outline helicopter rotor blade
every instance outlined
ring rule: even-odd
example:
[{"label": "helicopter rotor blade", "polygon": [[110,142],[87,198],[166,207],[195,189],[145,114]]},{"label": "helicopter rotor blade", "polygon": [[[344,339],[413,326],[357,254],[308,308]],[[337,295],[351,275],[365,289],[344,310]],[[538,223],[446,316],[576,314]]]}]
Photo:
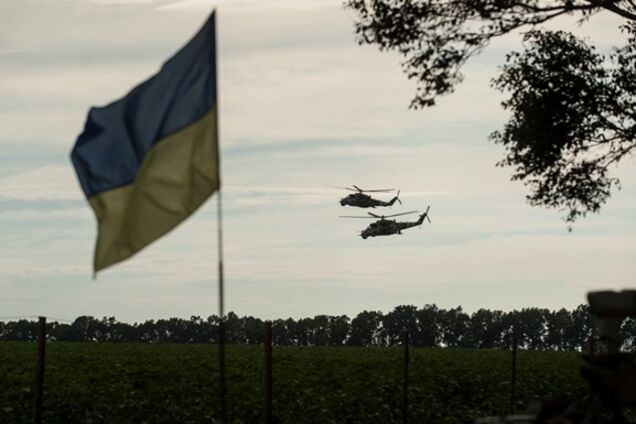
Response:
[{"label": "helicopter rotor blade", "polygon": [[385,218],[387,218],[399,216],[416,213],[420,213],[419,212],[418,210],[412,210],[414,211],[410,211],[397,214],[389,215],[385,216]]},{"label": "helicopter rotor blade", "polygon": [[401,205],[403,205],[402,201],[399,198],[400,190],[398,190],[396,197],[397,202]]},{"label": "helicopter rotor blade", "polygon": [[324,186],[334,188],[340,189],[347,190],[355,192],[359,191],[350,187],[346,187],[330,185],[324,184]]},{"label": "helicopter rotor blade", "polygon": [[372,219],[372,217],[364,216],[338,216],[341,218],[357,218]]},{"label": "helicopter rotor blade", "polygon": [[382,216],[375,214],[371,212],[367,212],[369,216],[370,215],[372,217],[379,218],[381,219],[385,216]]},{"label": "helicopter rotor blade", "polygon": [[369,189],[371,190],[362,189],[356,185],[351,185],[359,192],[391,192],[396,190],[394,189]]},{"label": "helicopter rotor blade", "polygon": [[334,186],[336,185],[323,184],[324,186],[334,188],[346,190],[356,192],[387,192],[385,193],[391,192],[396,190],[394,189],[381,189],[365,190],[355,185],[352,187]]}]

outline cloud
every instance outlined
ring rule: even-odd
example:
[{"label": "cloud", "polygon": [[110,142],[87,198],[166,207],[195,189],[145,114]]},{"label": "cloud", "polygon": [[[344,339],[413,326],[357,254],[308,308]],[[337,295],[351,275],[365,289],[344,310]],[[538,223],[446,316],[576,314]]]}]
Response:
[{"label": "cloud", "polygon": [[61,166],[49,165],[0,179],[0,200],[23,200],[27,201],[42,200],[83,200],[82,193],[71,166]]},{"label": "cloud", "polygon": [[[333,313],[354,314],[364,309],[389,310],[399,303],[436,303],[444,307],[462,305],[469,310],[480,307],[569,306],[581,303],[588,288],[628,286],[636,275],[633,263],[635,171],[631,162],[619,170],[625,189],[613,195],[601,214],[584,219],[569,235],[557,212],[527,206],[524,186],[509,182],[510,170],[494,167],[504,151],[486,140],[489,132],[500,127],[508,115],[499,108],[500,96],[487,84],[508,51],[521,45],[517,36],[498,39],[465,67],[466,81],[434,108],[416,112],[406,109],[416,86],[401,73],[398,56],[355,44],[351,20],[336,2],[283,0],[244,1],[226,0],[219,4],[219,74],[226,275],[228,308],[267,318]],[[90,266],[96,225],[67,157],[91,105],[103,105],[119,97],[153,73],[196,31],[213,3],[189,1],[129,1],[1,2],[0,16],[6,17],[0,30],[0,138],[4,155],[0,161],[0,276],[2,313],[34,313],[73,318],[81,313],[113,315],[126,320],[214,313],[216,301],[216,201],[208,202],[194,216],[136,256],[91,280]],[[322,185],[400,188],[404,206],[390,211],[431,208],[432,224],[391,237],[362,240],[358,234],[371,220],[341,220],[337,215],[365,213],[336,203],[345,193]],[[590,33],[602,46],[613,44],[616,24],[595,18],[579,30]]]}]

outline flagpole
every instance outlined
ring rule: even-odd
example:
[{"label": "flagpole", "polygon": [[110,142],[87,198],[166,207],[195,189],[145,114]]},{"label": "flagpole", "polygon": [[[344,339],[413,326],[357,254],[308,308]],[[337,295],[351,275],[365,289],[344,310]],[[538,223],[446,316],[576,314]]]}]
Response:
[{"label": "flagpole", "polygon": [[215,134],[217,146],[217,158],[218,164],[219,186],[217,194],[217,219],[218,251],[218,285],[219,307],[219,332],[218,336],[219,352],[219,397],[221,422],[225,424],[227,411],[226,396],[226,375],[225,352],[225,325],[224,282],[223,243],[222,199],[222,187],[220,179],[221,171],[221,164],[219,144],[220,144],[218,111],[219,109],[218,96],[217,56],[216,10],[213,10],[212,22],[214,33],[214,62],[215,66],[214,75],[215,92],[216,100],[215,111],[216,117]]},{"label": "flagpole", "polygon": [[218,260],[219,282],[218,288],[219,290],[219,359],[220,409],[222,422],[226,423],[226,376],[225,353],[225,323],[224,300],[224,279],[223,256],[222,214],[222,191],[220,186],[217,195],[217,211],[218,233]]}]

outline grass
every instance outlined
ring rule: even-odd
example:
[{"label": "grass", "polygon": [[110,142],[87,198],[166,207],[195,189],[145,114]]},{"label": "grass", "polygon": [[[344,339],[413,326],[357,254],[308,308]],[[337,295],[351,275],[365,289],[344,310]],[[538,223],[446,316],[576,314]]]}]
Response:
[{"label": "grass", "polygon": [[[215,346],[199,345],[67,343],[56,342],[47,345],[44,405],[44,423],[208,423],[218,419],[218,358]],[[275,347],[273,370],[273,421],[280,423],[391,423],[400,421],[402,348],[306,347]],[[444,423],[467,423],[480,416],[504,414],[508,406],[508,385],[510,369],[510,351],[455,349],[411,349],[409,403],[409,422]],[[583,394],[586,386],[579,376],[580,358],[573,352],[523,352],[518,353],[517,397],[519,410],[532,401],[560,393]],[[27,423],[32,421],[33,387],[35,372],[36,347],[34,343],[0,341],[0,423]],[[263,346],[228,346],[227,351],[228,416],[231,423],[262,423],[263,401]]]}]

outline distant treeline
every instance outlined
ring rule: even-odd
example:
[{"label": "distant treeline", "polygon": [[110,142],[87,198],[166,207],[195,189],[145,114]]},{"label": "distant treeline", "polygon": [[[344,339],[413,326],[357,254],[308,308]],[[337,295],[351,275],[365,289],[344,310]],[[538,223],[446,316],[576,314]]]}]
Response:
[{"label": "distant treeline", "polygon": [[[344,315],[338,316],[321,315],[295,320],[291,318],[274,320],[272,324],[273,342],[278,345],[313,346],[386,346],[400,344],[403,333],[408,330],[414,347],[509,348],[515,334],[520,347],[532,350],[585,350],[589,338],[594,332],[594,318],[589,314],[587,305],[581,305],[571,311],[564,309],[553,311],[537,308],[529,308],[507,312],[481,309],[471,314],[463,312],[462,308],[441,309],[434,305],[427,304],[420,308],[410,305],[396,306],[392,312],[364,311],[352,319]],[[175,318],[154,320],[131,324],[120,322],[113,317],[98,319],[91,316],[82,316],[69,323],[47,322],[47,338],[53,341],[143,342],[150,343],[215,343],[218,339],[219,316],[213,315],[205,319],[195,315],[188,319]],[[226,341],[232,344],[262,344],[264,336],[264,320],[250,316],[240,317],[230,311],[225,320]],[[0,322],[0,341],[32,341],[36,339],[36,322],[27,320]],[[636,320],[627,319],[623,325],[624,349],[636,348]]]}]

